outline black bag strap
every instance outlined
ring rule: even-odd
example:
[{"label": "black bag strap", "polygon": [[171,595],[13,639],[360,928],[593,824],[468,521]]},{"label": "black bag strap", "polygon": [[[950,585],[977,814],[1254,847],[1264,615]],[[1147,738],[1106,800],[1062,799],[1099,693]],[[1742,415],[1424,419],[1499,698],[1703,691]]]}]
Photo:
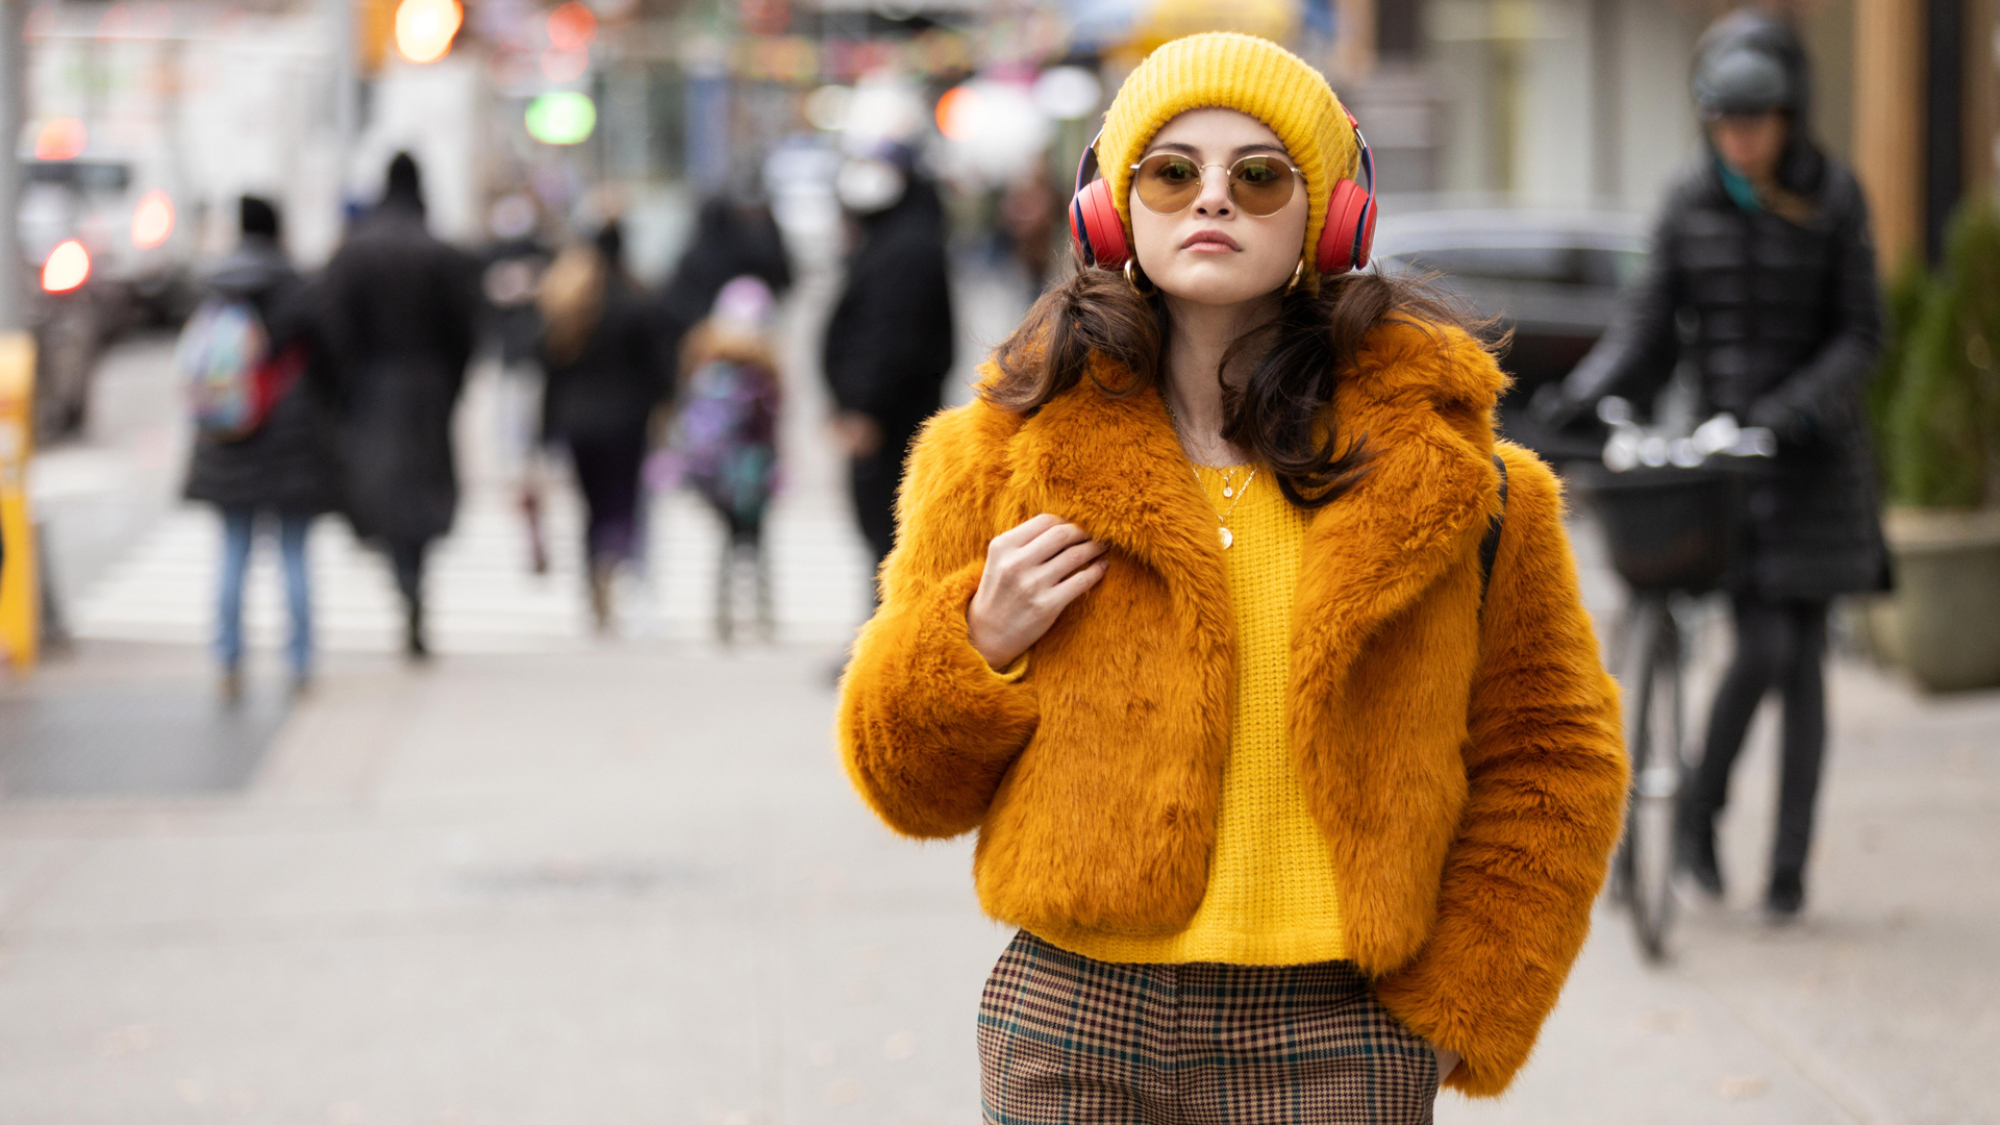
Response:
[{"label": "black bag strap", "polygon": [[1490,583],[1500,543],[1500,537],[1504,524],[1508,490],[1508,479],[1506,463],[1499,454],[1494,454],[1493,461],[1499,474],[1499,497],[1501,510],[1490,517],[1488,527],[1480,545],[1479,555],[1482,579],[1481,592],[1481,605],[1483,609],[1486,591]]}]

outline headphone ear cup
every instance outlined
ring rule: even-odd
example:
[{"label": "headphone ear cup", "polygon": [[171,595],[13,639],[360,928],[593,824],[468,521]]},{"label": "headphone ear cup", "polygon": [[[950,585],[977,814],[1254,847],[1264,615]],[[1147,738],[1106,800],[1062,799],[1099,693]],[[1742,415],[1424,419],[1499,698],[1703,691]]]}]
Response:
[{"label": "headphone ear cup", "polygon": [[1316,266],[1321,273],[1343,273],[1366,266],[1371,251],[1375,224],[1375,209],[1373,197],[1352,179],[1342,179],[1335,184],[1328,205],[1327,216],[1316,251]]},{"label": "headphone ear cup", "polygon": [[1070,224],[1073,240],[1086,264],[1112,270],[1121,269],[1130,255],[1122,223],[1112,202],[1109,183],[1103,179],[1095,179],[1086,184],[1074,197],[1071,208]]},{"label": "headphone ear cup", "polygon": [[1078,192],[1072,199],[1069,209],[1068,225],[1072,240],[1073,250],[1086,267],[1090,266],[1094,259],[1087,233],[1084,229],[1082,217],[1082,193]]}]

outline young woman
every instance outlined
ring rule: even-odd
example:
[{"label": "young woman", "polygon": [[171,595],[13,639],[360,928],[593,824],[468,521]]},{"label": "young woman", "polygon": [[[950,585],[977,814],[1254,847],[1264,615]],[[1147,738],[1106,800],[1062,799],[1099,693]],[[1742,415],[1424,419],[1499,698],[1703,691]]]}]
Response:
[{"label": "young woman", "polygon": [[1498,1094],[1523,1063],[1581,944],[1619,823],[1626,781],[1615,696],[1580,604],[1554,477],[1527,452],[1495,441],[1490,418],[1503,379],[1490,356],[1417,287],[1347,270],[1365,259],[1368,220],[1361,138],[1323,78],[1275,44],[1215,33],[1164,45],[1127,78],[1094,149],[1108,176],[1078,202],[1098,265],[1133,247],[1129,270],[1087,269],[1043,298],[989,366],[979,401],[934,418],[914,451],[879,611],[858,640],[839,708],[840,745],[856,788],[893,829],[917,837],[979,832],[974,876],[986,912],[1022,929],[989,979],[979,1022],[988,1121],[1427,1122],[1440,1078],[1469,1094]]},{"label": "young woman", "polygon": [[567,447],[586,510],[584,541],[588,598],[595,629],[604,634],[613,627],[612,585],[618,568],[639,556],[643,526],[641,471],[648,449],[649,428],[655,408],[669,397],[669,382],[647,296],[626,272],[622,225],[615,220],[602,227],[591,244],[574,246],[556,259],[544,277],[539,299],[544,325],[542,355],[546,378],[542,415],[542,440]]}]

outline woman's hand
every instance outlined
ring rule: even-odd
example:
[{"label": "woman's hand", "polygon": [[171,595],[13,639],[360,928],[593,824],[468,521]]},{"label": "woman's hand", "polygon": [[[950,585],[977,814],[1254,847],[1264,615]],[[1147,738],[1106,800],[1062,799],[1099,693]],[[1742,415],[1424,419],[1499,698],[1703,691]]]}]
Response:
[{"label": "woman's hand", "polygon": [[1016,659],[1044,635],[1065,607],[1094,585],[1106,570],[1105,545],[1090,539],[1082,529],[1043,513],[991,539],[982,579],[967,609],[970,642],[992,668],[1000,669]]}]

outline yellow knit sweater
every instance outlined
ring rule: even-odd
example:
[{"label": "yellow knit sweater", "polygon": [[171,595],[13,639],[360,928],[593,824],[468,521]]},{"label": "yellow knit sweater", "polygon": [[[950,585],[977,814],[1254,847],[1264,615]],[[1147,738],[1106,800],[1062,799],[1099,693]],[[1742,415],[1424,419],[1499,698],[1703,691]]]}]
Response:
[{"label": "yellow knit sweater", "polygon": [[1238,660],[1229,751],[1221,791],[1216,838],[1204,900],[1187,926],[1177,933],[1152,938],[1081,929],[1037,930],[1037,935],[1063,948],[1099,960],[1129,962],[1215,962],[1277,966],[1340,959],[1346,956],[1331,853],[1309,811],[1292,756],[1286,724],[1293,604],[1310,515],[1289,504],[1268,472],[1259,471],[1237,498],[1223,496],[1224,473],[1241,484],[1249,468],[1197,471],[1217,513],[1228,513],[1234,542],[1224,555],[1237,630]]}]

